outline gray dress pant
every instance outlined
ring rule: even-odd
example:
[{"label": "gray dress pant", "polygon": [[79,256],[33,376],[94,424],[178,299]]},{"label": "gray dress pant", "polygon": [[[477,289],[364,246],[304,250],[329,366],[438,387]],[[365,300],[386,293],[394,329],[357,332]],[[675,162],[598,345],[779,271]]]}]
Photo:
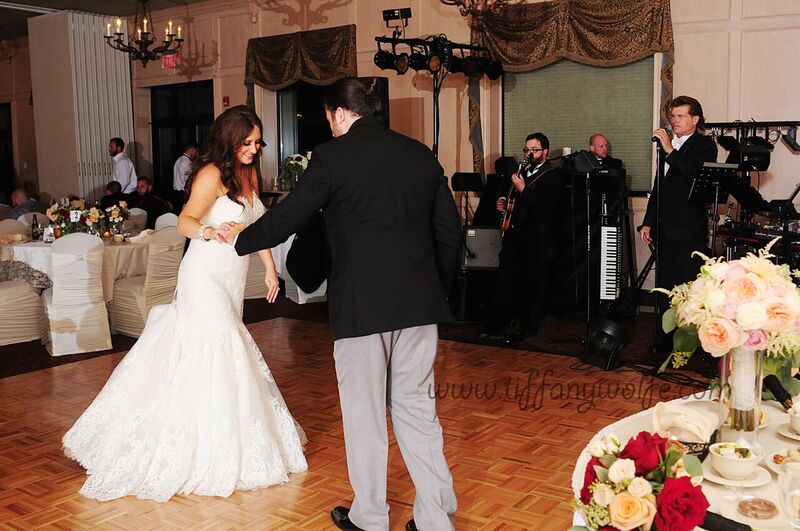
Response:
[{"label": "gray dress pant", "polygon": [[388,441],[386,411],[388,407],[395,436],[416,490],[413,513],[416,525],[421,531],[448,531],[454,529],[453,518],[457,505],[452,479],[443,451],[443,436],[435,408],[433,366],[436,354],[438,333],[436,325],[426,325],[359,337],[337,340],[334,344],[334,355],[343,421],[349,480],[355,496],[349,514],[350,520],[359,527],[368,531],[389,531],[389,507],[386,500]]}]

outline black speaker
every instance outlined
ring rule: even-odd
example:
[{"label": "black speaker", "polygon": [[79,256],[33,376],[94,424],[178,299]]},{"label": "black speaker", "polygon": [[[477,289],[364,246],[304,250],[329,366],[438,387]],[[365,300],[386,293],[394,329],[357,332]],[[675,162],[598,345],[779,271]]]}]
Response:
[{"label": "black speaker", "polygon": [[463,267],[467,270],[495,270],[499,268],[499,257],[501,245],[501,229],[492,227],[465,226],[465,239],[463,259]]},{"label": "black speaker", "polygon": [[378,92],[381,100],[381,110],[377,117],[378,117],[385,126],[389,127],[389,85],[387,77],[360,77],[358,78],[362,83],[367,84],[373,80],[377,81]]}]

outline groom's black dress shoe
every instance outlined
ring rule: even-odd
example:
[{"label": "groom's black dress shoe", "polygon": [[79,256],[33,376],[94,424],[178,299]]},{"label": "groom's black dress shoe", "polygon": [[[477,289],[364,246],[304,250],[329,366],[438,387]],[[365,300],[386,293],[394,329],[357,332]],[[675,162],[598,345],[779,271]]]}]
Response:
[{"label": "groom's black dress shoe", "polygon": [[405,529],[407,531],[418,531],[414,519],[412,519],[407,522]]},{"label": "groom's black dress shoe", "polygon": [[333,523],[340,529],[354,531],[364,531],[351,522],[349,518],[349,513],[350,509],[341,506],[337,506],[330,513]]}]

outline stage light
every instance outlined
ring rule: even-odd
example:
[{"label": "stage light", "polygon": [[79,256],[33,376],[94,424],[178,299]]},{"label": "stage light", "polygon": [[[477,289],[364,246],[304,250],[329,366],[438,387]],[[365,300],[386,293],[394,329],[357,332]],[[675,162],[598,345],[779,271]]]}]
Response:
[{"label": "stage light", "polygon": [[601,318],[593,321],[590,325],[587,334],[584,354],[580,359],[585,363],[597,366],[605,370],[613,370],[619,365],[618,353],[627,343],[629,339],[628,332],[618,323],[608,318]]},{"label": "stage light", "polygon": [[394,55],[390,52],[386,50],[381,50],[379,49],[376,53],[374,57],[374,62],[376,66],[383,70],[388,69],[394,69]]},{"label": "stage light", "polygon": [[500,78],[503,74],[503,69],[502,64],[498,61],[491,61],[487,69],[487,75],[490,80],[495,80]]},{"label": "stage light", "polygon": [[469,76],[473,76],[478,74],[478,65],[477,58],[471,55],[469,55],[463,58],[463,71],[465,75]]},{"label": "stage light", "polygon": [[401,75],[405,74],[409,67],[409,56],[406,52],[402,52],[395,57],[394,64],[395,69],[397,73]]},{"label": "stage light", "polygon": [[728,135],[721,135],[716,138],[718,144],[722,147],[727,151],[732,151],[741,149],[741,145],[735,137]]},{"label": "stage light", "polygon": [[441,58],[437,55],[432,55],[428,61],[428,70],[432,73],[437,73],[441,68],[442,62]]},{"label": "stage light", "polygon": [[409,57],[409,67],[417,71],[428,69],[428,63],[429,57],[421,53],[417,52],[413,52]]},{"label": "stage light", "polygon": [[403,8],[399,9],[393,9],[383,10],[382,13],[384,21],[410,19],[412,15],[410,8]]},{"label": "stage light", "polygon": [[781,135],[783,140],[791,150],[796,152],[800,152],[800,146],[796,139],[797,131],[797,127],[791,127],[786,131],[788,132]]},{"label": "stage light", "polygon": [[459,73],[464,71],[463,67],[463,63],[464,59],[461,57],[454,55],[450,58],[450,62],[447,66],[448,71],[452,73]]}]

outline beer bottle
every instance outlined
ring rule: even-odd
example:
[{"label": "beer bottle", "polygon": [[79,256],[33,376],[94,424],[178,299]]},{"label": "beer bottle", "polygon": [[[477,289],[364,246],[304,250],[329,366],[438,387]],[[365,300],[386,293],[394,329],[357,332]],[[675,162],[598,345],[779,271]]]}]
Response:
[{"label": "beer bottle", "polygon": [[34,215],[31,226],[32,234],[32,240],[37,242],[40,238],[41,232],[41,228],[36,215]]}]

